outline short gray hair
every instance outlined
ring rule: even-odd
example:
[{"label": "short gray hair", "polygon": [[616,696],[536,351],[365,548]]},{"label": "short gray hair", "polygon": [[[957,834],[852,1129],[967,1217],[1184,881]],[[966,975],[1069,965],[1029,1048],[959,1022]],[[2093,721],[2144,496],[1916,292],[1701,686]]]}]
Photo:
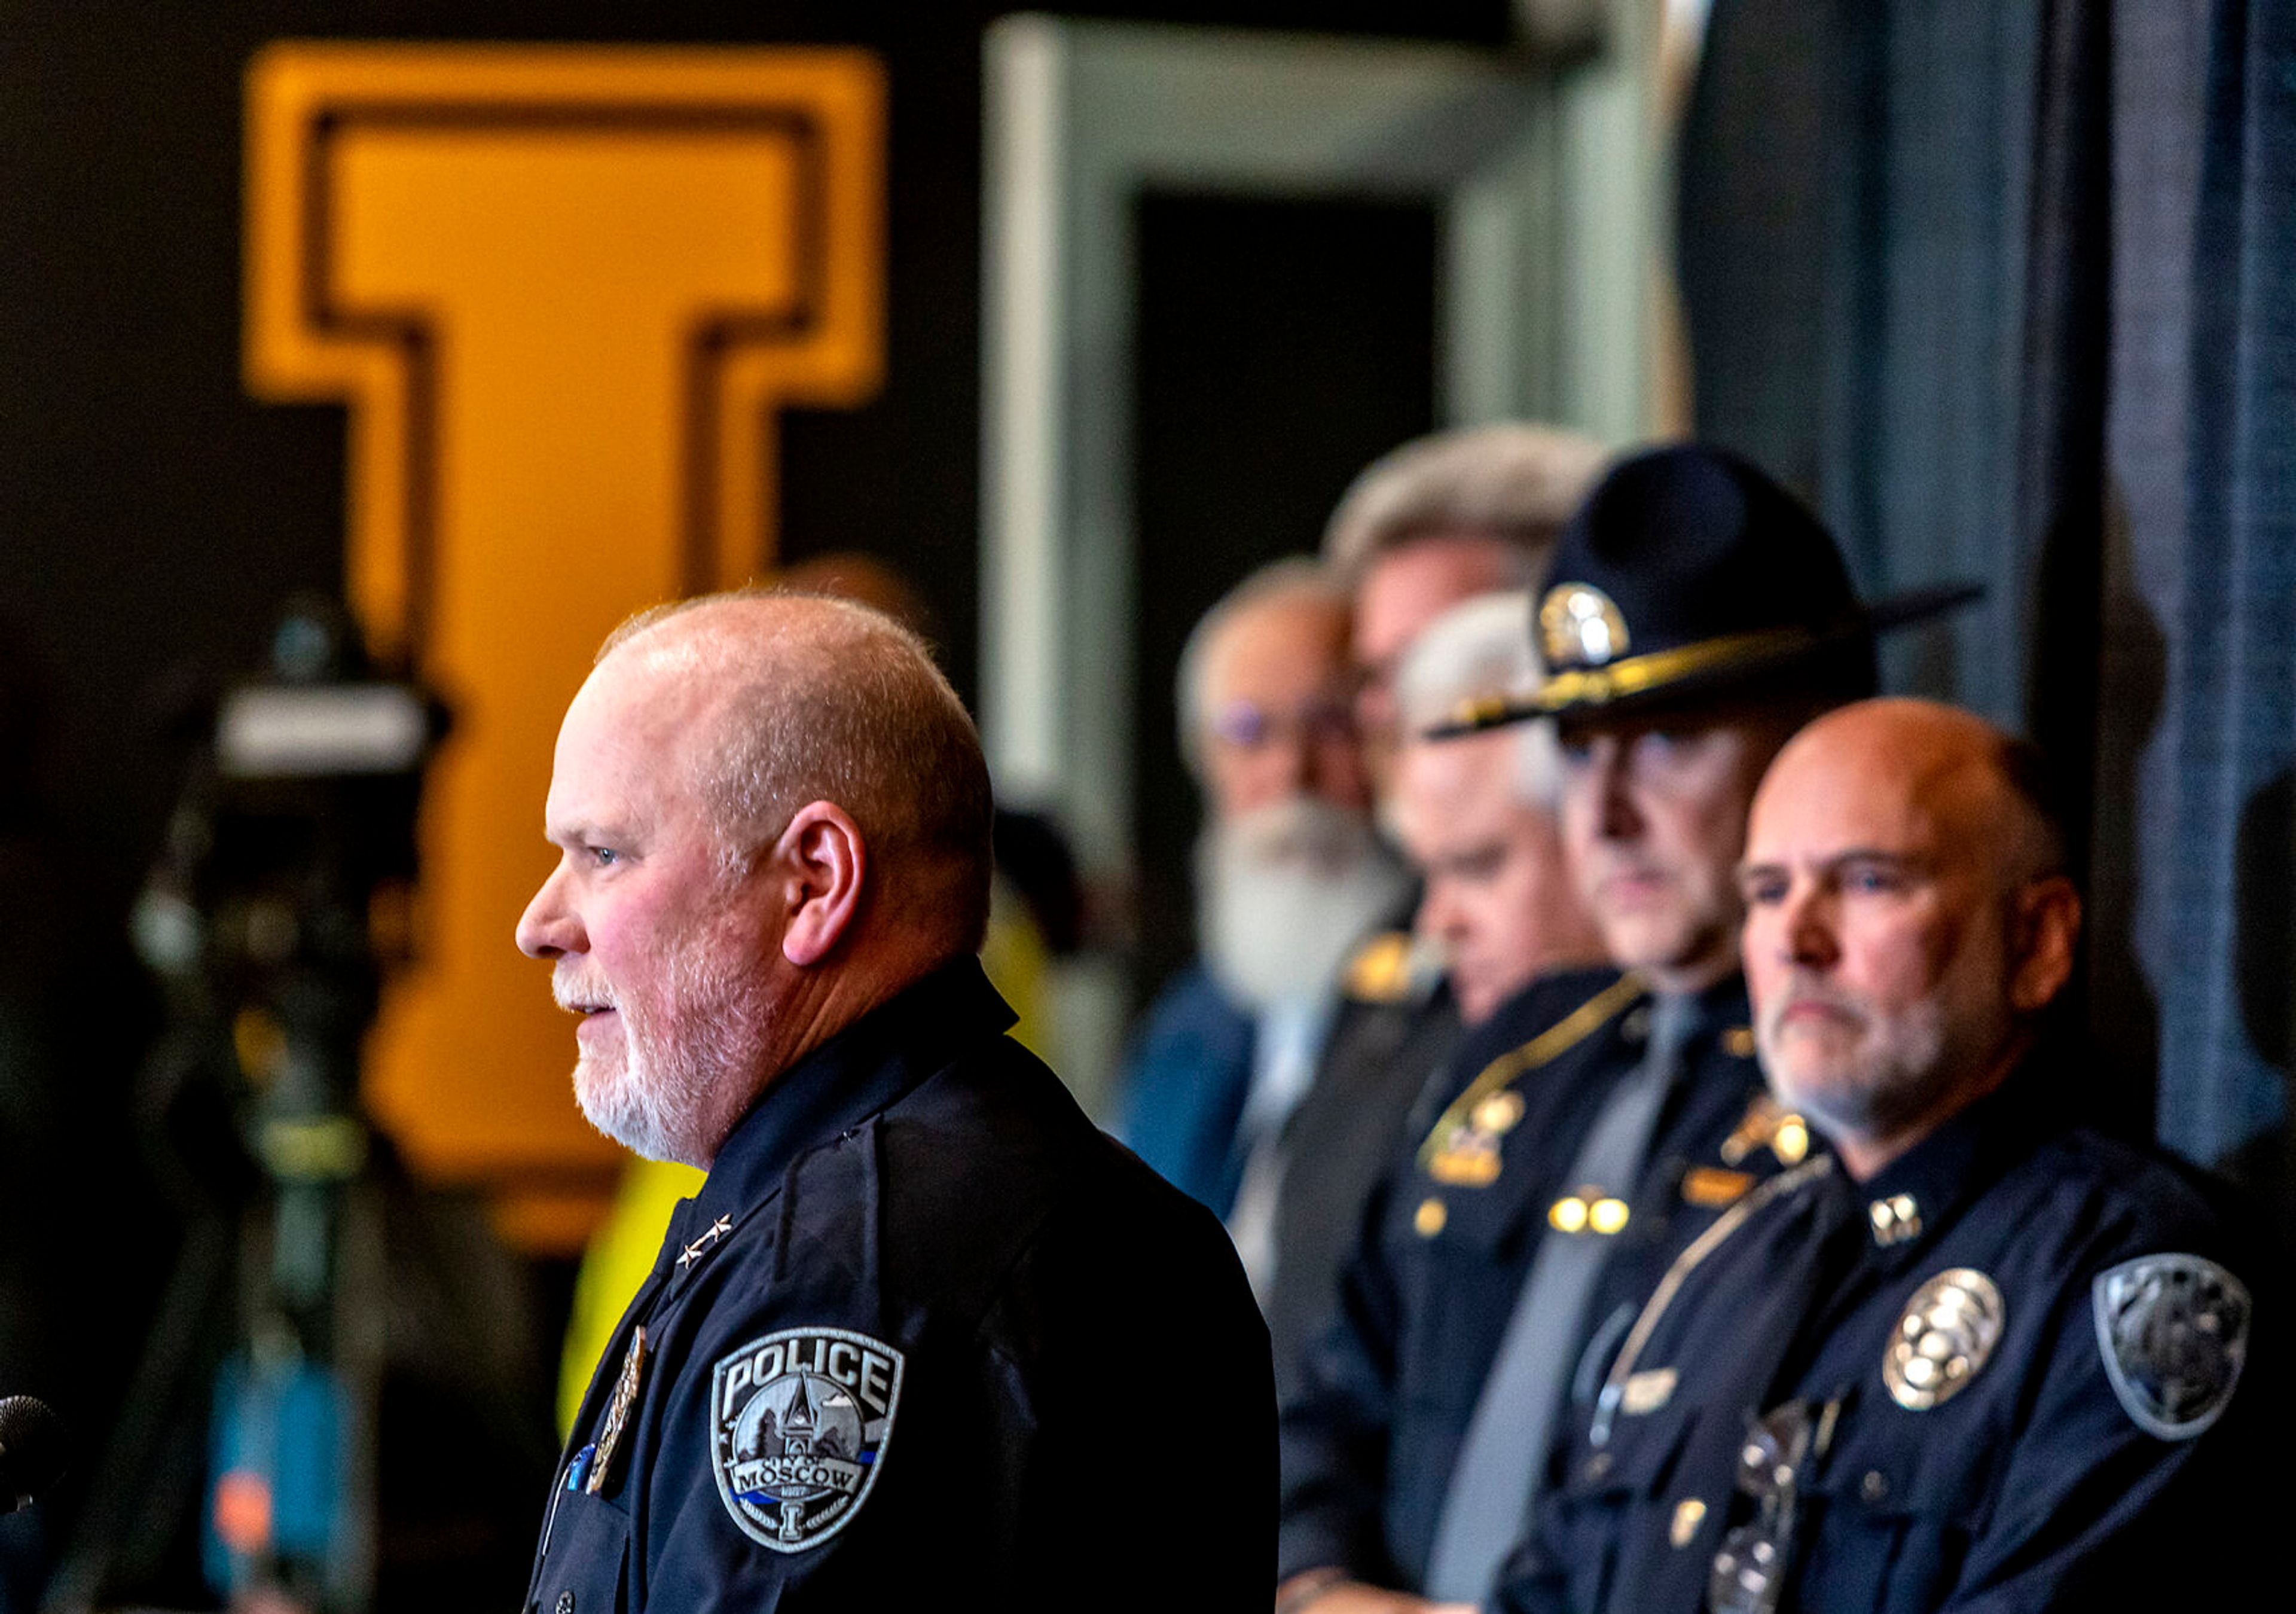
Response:
[{"label": "short gray hair", "polygon": [[1344,620],[1351,607],[1347,592],[1327,566],[1308,555],[1281,558],[1250,573],[1211,606],[1192,628],[1180,656],[1176,682],[1177,720],[1181,754],[1193,772],[1201,774],[1203,731],[1207,721],[1210,654],[1223,633],[1240,615],[1282,599],[1299,597],[1329,604]]},{"label": "short gray hair", "polygon": [[1321,549],[1326,563],[1351,588],[1375,557],[1420,538],[1441,532],[1485,531],[1515,547],[1526,557],[1521,584],[1534,586],[1540,579],[1529,574],[1587,496],[1611,455],[1599,441],[1573,430],[1511,421],[1456,429],[1414,439],[1380,457],[1357,476],[1343,496],[1326,527]]},{"label": "short gray hair", "polygon": [[[1532,638],[1532,596],[1525,590],[1510,590],[1478,595],[1448,609],[1431,623],[1406,649],[1397,676],[1397,695],[1404,728],[1413,737],[1460,717],[1461,709],[1498,698],[1521,699],[1535,693],[1546,673]],[[1552,719],[1538,719],[1519,725],[1518,791],[1523,800],[1551,807],[1560,794],[1560,759]]]},{"label": "short gray hair", "polygon": [[[809,801],[827,800],[849,813],[884,864],[905,864],[900,902],[947,925],[957,950],[978,950],[986,927],[991,873],[992,799],[988,771],[974,723],[921,639],[878,610],[830,596],[754,587],[676,602],[632,617],[606,638],[597,661],[625,651],[685,666],[720,692],[718,744],[704,748],[695,783],[718,835],[720,862],[731,873],[747,866]],[[763,608],[762,620],[715,632],[705,618],[747,607]],[[646,643],[683,620],[693,630]]]}]

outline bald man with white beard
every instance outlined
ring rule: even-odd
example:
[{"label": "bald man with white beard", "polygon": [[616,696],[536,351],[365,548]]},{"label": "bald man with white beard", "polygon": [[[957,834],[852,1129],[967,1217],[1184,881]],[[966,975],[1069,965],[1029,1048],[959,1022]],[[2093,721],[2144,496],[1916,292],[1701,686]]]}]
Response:
[{"label": "bald man with white beard", "polygon": [[[1093,1128],[1048,1069],[1004,1034],[1014,1018],[979,969],[989,876],[988,778],[970,717],[915,638],[870,610],[812,597],[749,594],[696,601],[636,618],[610,638],[565,717],[545,820],[559,860],[517,927],[521,948],[552,963],[555,999],[579,1017],[576,1096],[594,1125],[634,1150],[706,1168],[619,1326],[577,1416],[545,1512],[527,1609],[584,1610],[1066,1606],[1086,1584],[1099,1607],[1257,1609],[1272,1578],[1272,1397],[1265,1331],[1218,1224]],[[1188,1553],[1168,1552],[1173,1498],[1189,1502]]]}]

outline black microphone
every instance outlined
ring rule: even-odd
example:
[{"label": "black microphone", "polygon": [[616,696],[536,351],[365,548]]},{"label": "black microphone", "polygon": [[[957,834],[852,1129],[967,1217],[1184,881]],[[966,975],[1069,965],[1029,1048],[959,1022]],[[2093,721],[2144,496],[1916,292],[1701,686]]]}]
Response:
[{"label": "black microphone", "polygon": [[28,1395],[0,1398],[0,1511],[20,1511],[57,1478],[65,1465],[66,1437],[62,1420],[44,1401]]}]

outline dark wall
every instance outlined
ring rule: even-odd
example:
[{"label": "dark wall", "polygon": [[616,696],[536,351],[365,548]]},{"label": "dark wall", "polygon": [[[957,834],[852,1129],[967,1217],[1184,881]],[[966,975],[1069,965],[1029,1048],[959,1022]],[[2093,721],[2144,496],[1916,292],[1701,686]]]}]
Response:
[{"label": "dark wall", "polygon": [[1133,711],[1141,947],[1136,985],[1148,990],[1193,950],[1190,852],[1201,818],[1199,798],[1177,752],[1174,692],[1181,651],[1196,620],[1243,575],[1275,558],[1314,551],[1341,493],[1370,459],[1435,425],[1437,226],[1431,204],[1344,199],[1283,200],[1152,193],[1139,202],[1137,627]]}]

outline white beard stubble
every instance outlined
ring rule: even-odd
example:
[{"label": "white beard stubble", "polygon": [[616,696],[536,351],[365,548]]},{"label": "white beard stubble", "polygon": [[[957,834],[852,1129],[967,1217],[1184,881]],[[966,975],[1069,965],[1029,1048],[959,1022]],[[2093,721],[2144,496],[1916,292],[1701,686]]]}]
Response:
[{"label": "white beard stubble", "polygon": [[744,1102],[772,1018],[737,950],[714,945],[713,928],[703,924],[668,961],[656,989],[638,997],[622,993],[604,979],[584,980],[563,968],[554,978],[554,995],[562,1007],[584,1001],[614,1007],[620,1020],[620,1045],[610,1051],[582,1046],[573,1077],[577,1102],[587,1122],[607,1137],[646,1159],[704,1166],[723,1141],[722,1132]]}]

